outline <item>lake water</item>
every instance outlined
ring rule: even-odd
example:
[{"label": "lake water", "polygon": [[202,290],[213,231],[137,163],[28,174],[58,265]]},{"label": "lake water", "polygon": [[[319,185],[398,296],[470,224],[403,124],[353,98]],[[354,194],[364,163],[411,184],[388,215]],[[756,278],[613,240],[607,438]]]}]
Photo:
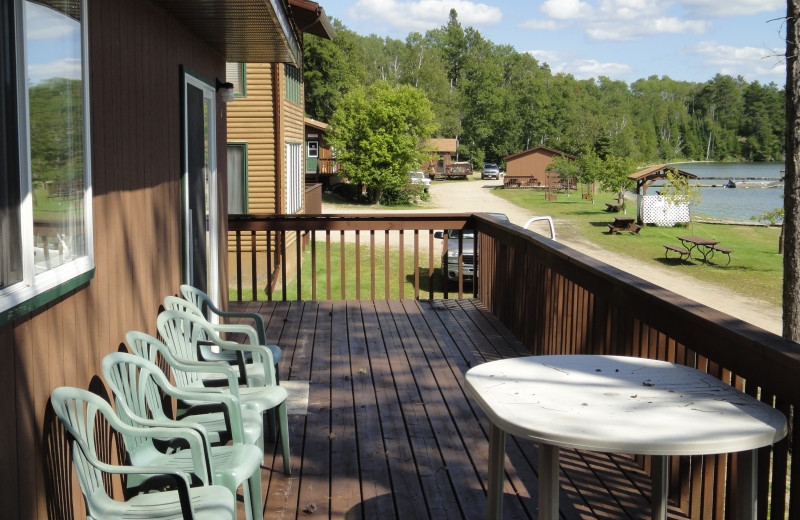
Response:
[{"label": "lake water", "polygon": [[729,178],[737,182],[737,188],[729,189],[718,187],[704,187],[700,189],[701,202],[691,208],[691,215],[738,221],[751,221],[752,216],[760,215],[764,212],[783,207],[783,188],[764,188],[760,186],[766,181],[747,181],[747,179],[780,179],[784,164],[779,163],[676,163],[672,165],[683,171],[697,175],[701,184],[706,185],[711,184],[724,185]]}]

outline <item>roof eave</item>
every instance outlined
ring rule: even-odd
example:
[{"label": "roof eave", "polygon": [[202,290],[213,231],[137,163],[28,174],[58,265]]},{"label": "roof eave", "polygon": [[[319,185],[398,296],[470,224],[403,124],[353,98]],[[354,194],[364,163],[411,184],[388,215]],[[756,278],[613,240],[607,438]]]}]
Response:
[{"label": "roof eave", "polygon": [[302,53],[296,30],[285,0],[151,0],[158,6],[175,18],[222,56],[227,62],[250,62],[291,63],[299,66],[302,62]]}]

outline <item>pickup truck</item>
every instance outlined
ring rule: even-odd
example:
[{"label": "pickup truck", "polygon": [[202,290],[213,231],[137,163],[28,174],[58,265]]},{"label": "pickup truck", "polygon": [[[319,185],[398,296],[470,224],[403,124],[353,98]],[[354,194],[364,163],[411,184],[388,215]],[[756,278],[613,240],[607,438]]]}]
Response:
[{"label": "pickup truck", "polygon": [[[461,241],[461,248],[462,278],[465,282],[472,281],[475,273],[475,231],[470,229],[435,231],[434,238],[443,239],[443,248],[441,260],[441,270],[444,284],[458,282],[459,252],[459,237]],[[502,221],[508,222],[509,218],[504,213],[488,213],[492,216]]]}]

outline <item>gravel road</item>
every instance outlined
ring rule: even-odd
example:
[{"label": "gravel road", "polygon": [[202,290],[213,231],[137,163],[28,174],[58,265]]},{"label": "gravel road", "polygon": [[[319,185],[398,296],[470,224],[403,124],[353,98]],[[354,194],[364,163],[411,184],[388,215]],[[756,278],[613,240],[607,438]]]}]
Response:
[{"label": "gravel road", "polygon": [[[574,249],[655,284],[667,288],[686,297],[780,335],[782,331],[781,309],[766,302],[736,294],[720,286],[677,275],[672,271],[653,262],[645,262],[607,251],[596,245],[588,242],[569,239],[568,223],[556,221],[555,226],[558,240]],[[433,183],[431,189],[431,201],[422,209],[414,211],[429,212],[504,212],[513,223],[522,226],[533,216],[525,210],[494,195],[491,188],[500,185],[501,181],[473,180],[469,182],[442,181]],[[323,213],[392,213],[392,210],[350,207],[343,209],[323,203]]]}]

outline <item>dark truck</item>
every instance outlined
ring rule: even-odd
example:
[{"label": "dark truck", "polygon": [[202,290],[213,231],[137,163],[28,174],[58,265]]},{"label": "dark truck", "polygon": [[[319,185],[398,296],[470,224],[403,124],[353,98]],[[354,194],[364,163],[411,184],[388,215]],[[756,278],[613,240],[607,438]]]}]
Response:
[{"label": "dark truck", "polygon": [[[475,230],[466,228],[461,229],[438,231],[433,234],[435,238],[443,239],[443,249],[441,259],[441,268],[443,284],[458,282],[459,252],[461,252],[462,278],[465,282],[472,281],[475,273]],[[509,222],[508,216],[502,213],[488,213],[492,216],[502,221]],[[459,238],[461,242],[461,249],[459,249]]]}]

